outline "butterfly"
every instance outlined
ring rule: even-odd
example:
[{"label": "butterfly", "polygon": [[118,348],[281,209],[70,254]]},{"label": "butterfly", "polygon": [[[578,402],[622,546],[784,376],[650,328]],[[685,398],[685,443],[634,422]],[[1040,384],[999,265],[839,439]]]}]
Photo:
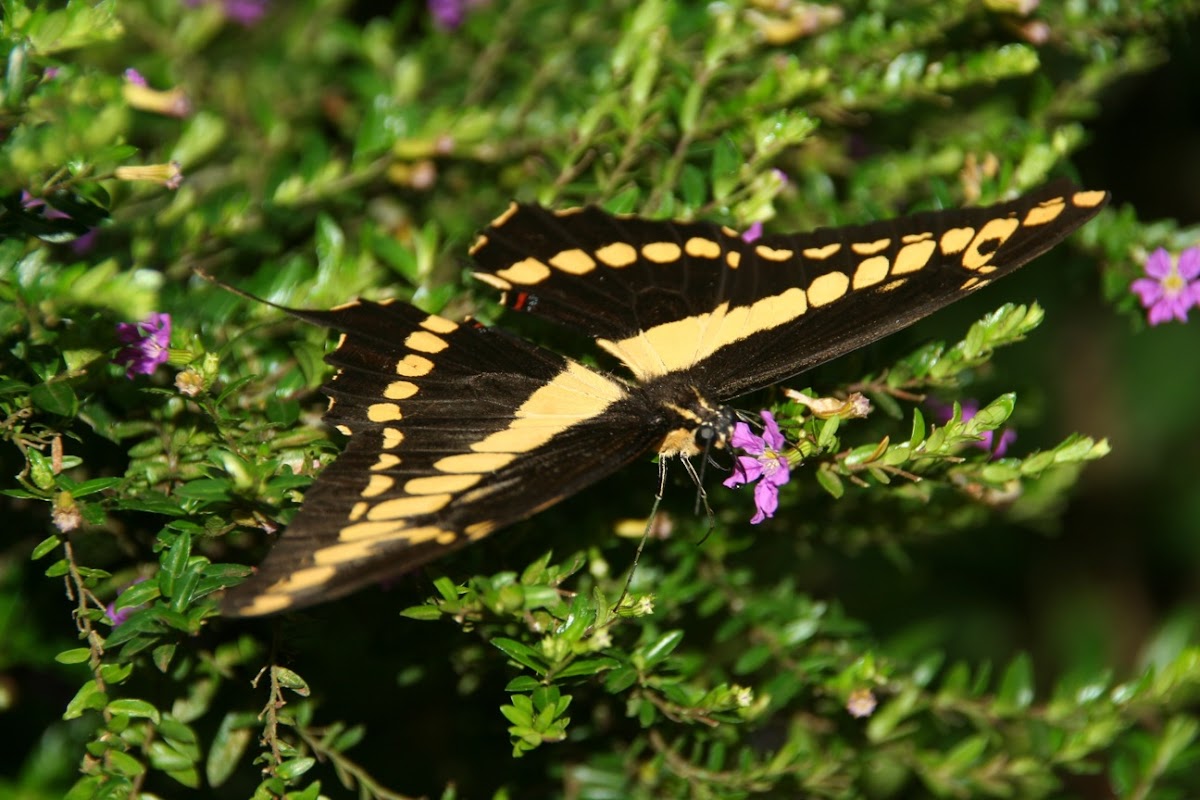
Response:
[{"label": "butterfly", "polygon": [[599,371],[496,327],[429,314],[403,302],[358,300],[328,311],[284,309],[302,320],[340,330],[343,338],[327,360],[338,372],[322,390],[331,398],[325,420],[350,438],[346,448],[307,491],[302,508],[251,579],[227,592],[222,610],[233,617],[269,614],[322,602],[412,569],[552,505],[649,453],[687,458],[726,444],[735,418],[728,402],[882,338],[1015,270],[1052,247],[1101,210],[1109,195],[1057,181],[1010,201],[986,207],[920,213],[892,220],[745,241],[735,230],[704,222],[671,222],[612,215],[594,207],[558,211],[514,203],[482,232],[470,251],[479,268],[474,277],[501,291],[509,312],[540,317],[586,335],[627,369],[629,376]]}]

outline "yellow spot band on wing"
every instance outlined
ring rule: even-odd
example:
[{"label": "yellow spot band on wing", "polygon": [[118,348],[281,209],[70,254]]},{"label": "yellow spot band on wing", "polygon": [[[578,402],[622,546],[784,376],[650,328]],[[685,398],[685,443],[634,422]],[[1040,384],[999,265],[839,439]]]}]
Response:
[{"label": "yellow spot band on wing", "polygon": [[1045,201],[1028,211],[1023,221],[1023,225],[1034,226],[1046,224],[1057,218],[1065,208],[1065,202],[1063,198],[1055,198],[1049,201]]},{"label": "yellow spot band on wing", "polygon": [[850,279],[842,272],[830,272],[815,278],[810,284],[807,291],[808,304],[814,307],[824,306],[837,300],[844,296],[850,284]]},{"label": "yellow spot band on wing", "polygon": [[721,253],[721,247],[717,242],[710,239],[698,237],[692,237],[685,243],[684,250],[689,256],[700,258],[715,259],[719,257]]},{"label": "yellow spot band on wing", "polygon": [[442,536],[449,532],[435,526],[405,527],[402,522],[391,520],[359,523],[342,528],[339,533],[338,541],[343,543],[364,542],[375,544],[383,542],[399,542],[410,546],[438,540]]},{"label": "yellow spot band on wing", "polygon": [[862,261],[857,268],[853,276],[852,285],[855,290],[869,287],[882,282],[887,275],[890,263],[885,256],[873,256]]},{"label": "yellow spot band on wing", "polygon": [[1073,205],[1080,208],[1093,208],[1102,204],[1108,194],[1103,191],[1081,191],[1073,194],[1071,200]]},{"label": "yellow spot band on wing", "polygon": [[560,252],[549,259],[551,265],[564,272],[575,275],[583,275],[593,270],[597,264],[587,253],[580,249],[573,249]]},{"label": "yellow spot band on wing", "polygon": [[449,473],[489,473],[500,469],[513,461],[516,457],[515,453],[481,452],[454,455],[445,457],[432,464],[437,471]]},{"label": "yellow spot band on wing", "polygon": [[491,434],[484,439],[471,445],[471,449],[478,453],[493,453],[508,454],[526,452],[541,446],[560,433],[577,424],[593,419],[614,403],[624,398],[627,393],[620,384],[575,362],[569,362],[566,368],[547,383],[535,391],[515,412],[507,428]]},{"label": "yellow spot band on wing", "polygon": [[396,363],[395,371],[398,375],[406,377],[418,377],[426,375],[431,371],[434,365],[433,361],[425,357],[414,354],[409,354]]},{"label": "yellow spot band on wing", "polygon": [[642,254],[646,259],[659,264],[673,263],[680,258],[682,251],[678,244],[671,242],[657,242],[644,245],[641,250]]},{"label": "yellow spot band on wing", "polygon": [[368,407],[367,415],[369,420],[379,423],[400,420],[402,417],[401,409],[394,403],[375,403]]},{"label": "yellow spot band on wing", "polygon": [[401,497],[381,502],[373,506],[367,513],[367,519],[372,521],[401,519],[419,515],[433,513],[444,507],[451,500],[451,495],[447,493],[439,494]]},{"label": "yellow spot band on wing", "polygon": [[459,324],[455,322],[439,316],[431,315],[420,323],[421,327],[432,332],[442,334],[448,334],[458,329]]},{"label": "yellow spot band on wing", "polygon": [[394,486],[395,480],[389,476],[380,474],[373,474],[369,480],[367,487],[362,490],[361,496],[366,498],[375,497],[387,492]]},{"label": "yellow spot band on wing", "polygon": [[776,249],[764,245],[760,245],[755,248],[756,253],[762,258],[769,261],[782,262],[791,259],[794,255],[794,251],[789,249]]},{"label": "yellow spot band on wing", "polygon": [[869,242],[852,243],[851,248],[854,253],[861,255],[873,255],[887,248],[891,242],[891,238],[884,238]]},{"label": "yellow spot band on wing", "polygon": [[961,228],[953,228],[946,231],[942,234],[940,245],[941,250],[943,254],[948,255],[956,254],[964,250],[971,241],[975,234],[974,228],[968,227]]},{"label": "yellow spot band on wing", "polygon": [[[981,228],[962,257],[963,264],[967,269],[977,270],[989,263],[994,255],[1020,226],[1019,221],[1015,218],[996,218],[989,221]],[[983,245],[990,245],[986,253],[982,251]]]},{"label": "yellow spot band on wing", "polygon": [[509,221],[518,211],[520,206],[515,202],[511,202],[505,211],[492,220],[489,227],[497,228],[501,227]]},{"label": "yellow spot band on wing", "polygon": [[382,446],[386,449],[395,449],[403,440],[404,436],[403,432],[396,428],[392,427],[385,427],[382,431]]},{"label": "yellow spot band on wing", "polygon": [[808,305],[804,290],[793,287],[779,294],[760,299],[752,304],[730,308],[727,302],[721,304],[711,312],[695,315],[656,326],[620,341],[597,339],[599,346],[625,363],[639,379],[645,380],[689,367],[722,347],[760,332],[784,325],[804,314]]},{"label": "yellow spot band on wing", "polygon": [[420,352],[429,353],[437,353],[446,349],[449,345],[445,340],[427,331],[415,331],[406,338],[404,344],[408,349]]},{"label": "yellow spot band on wing", "polygon": [[411,479],[404,484],[404,492],[414,495],[436,494],[461,492],[479,482],[483,476],[479,474],[460,474],[456,475],[436,475]]},{"label": "yellow spot band on wing", "polygon": [[414,395],[418,392],[418,386],[412,382],[406,381],[394,381],[387,386],[384,391],[384,396],[389,399],[394,400],[399,400],[408,398]]},{"label": "yellow spot band on wing", "polygon": [[937,246],[932,237],[907,244],[897,253],[892,270],[892,275],[905,274],[917,271],[926,266],[933,254]]},{"label": "yellow spot band on wing", "polygon": [[376,463],[372,465],[371,470],[376,472],[390,469],[400,464],[401,460],[399,456],[391,453],[384,452],[379,454]]},{"label": "yellow spot band on wing", "polygon": [[529,257],[505,269],[497,270],[495,274],[499,277],[515,284],[537,284],[550,276],[551,272],[550,267],[535,258]]},{"label": "yellow spot band on wing", "polygon": [[596,258],[610,267],[617,268],[627,267],[637,261],[637,251],[629,244],[622,242],[617,242],[602,247],[595,251]]},{"label": "yellow spot band on wing", "polygon": [[809,259],[816,260],[824,260],[838,252],[841,248],[841,244],[836,242],[821,247],[807,248],[801,252],[803,256]]},{"label": "yellow spot band on wing", "polygon": [[497,523],[489,520],[475,523],[467,526],[465,530],[468,537],[473,541],[485,537],[497,528]]}]

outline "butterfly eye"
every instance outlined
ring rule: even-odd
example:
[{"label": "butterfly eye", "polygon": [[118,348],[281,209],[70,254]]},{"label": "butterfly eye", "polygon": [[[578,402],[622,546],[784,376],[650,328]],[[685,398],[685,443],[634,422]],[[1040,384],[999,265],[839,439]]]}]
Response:
[{"label": "butterfly eye", "polygon": [[719,446],[723,444],[724,438],[714,425],[704,423],[697,428],[694,435],[697,445],[704,449],[714,446]]}]

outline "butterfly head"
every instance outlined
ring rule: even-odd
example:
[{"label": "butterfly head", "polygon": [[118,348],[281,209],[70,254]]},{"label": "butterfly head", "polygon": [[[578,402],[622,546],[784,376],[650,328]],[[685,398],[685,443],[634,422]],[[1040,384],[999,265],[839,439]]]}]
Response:
[{"label": "butterfly head", "polygon": [[662,407],[669,421],[670,429],[659,444],[658,451],[660,455],[689,457],[707,453],[714,449],[723,449],[732,434],[735,414],[730,406],[712,404],[697,392],[693,398],[686,402],[663,402]]}]

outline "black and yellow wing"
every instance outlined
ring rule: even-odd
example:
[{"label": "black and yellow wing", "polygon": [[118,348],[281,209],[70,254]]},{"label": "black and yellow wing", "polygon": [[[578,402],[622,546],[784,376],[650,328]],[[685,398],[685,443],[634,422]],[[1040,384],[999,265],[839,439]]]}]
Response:
[{"label": "black and yellow wing", "polygon": [[339,371],[325,390],[332,402],[325,420],[350,437],[346,449],[309,489],[300,512],[250,580],[227,593],[222,611],[235,616],[273,613],[331,599],[408,570],[536,512],[631,462],[661,438],[639,393],[631,394],[625,384],[500,330],[430,315],[406,304],[359,301],[328,312],[288,310],[297,317],[344,332],[340,344],[328,359]]},{"label": "black and yellow wing", "polygon": [[224,611],[235,616],[271,613],[329,599],[412,568],[536,512],[617,470],[650,449],[673,456],[700,452],[699,442],[722,442],[732,422],[724,401],[790,376],[893,332],[1022,266],[1092,217],[1107,201],[1107,194],[1058,182],[1006,203],[981,208],[927,213],[872,224],[746,241],[729,229],[705,223],[674,223],[613,216],[594,208],[558,212],[515,204],[488,227],[472,249],[481,280],[504,291],[506,305],[589,334],[630,369],[636,383],[605,375],[497,329],[426,314],[407,304],[358,302],[326,312],[288,310],[298,317],[343,331],[342,341],[328,359],[339,371],[325,390],[332,402],[326,420],[351,437],[345,452],[310,487],[301,511],[251,580],[227,593]]},{"label": "black and yellow wing", "polygon": [[613,216],[593,207],[556,213],[536,206],[514,205],[487,228],[472,249],[481,280],[504,291],[507,306],[583,331],[622,361],[642,383],[687,372],[702,393],[723,401],[776,382],[892,333],[1009,273],[1049,249],[1097,213],[1107,200],[1106,192],[1080,190],[1062,180],[1011,201],[986,207],[924,213],[875,223],[744,241],[735,231],[705,223],[666,223]]}]

